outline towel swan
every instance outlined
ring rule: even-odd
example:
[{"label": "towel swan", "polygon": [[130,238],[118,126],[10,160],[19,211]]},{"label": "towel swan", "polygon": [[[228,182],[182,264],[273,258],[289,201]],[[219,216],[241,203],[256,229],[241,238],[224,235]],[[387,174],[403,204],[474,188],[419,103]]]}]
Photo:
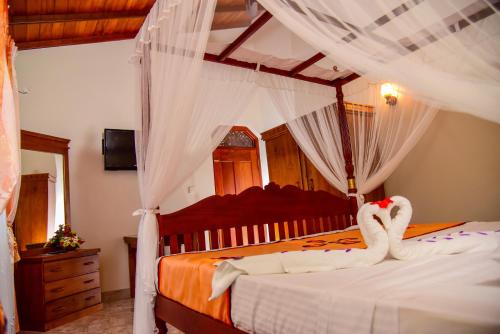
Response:
[{"label": "towel swan", "polygon": [[[462,231],[455,233],[412,241],[404,244],[402,240],[412,216],[412,207],[409,200],[401,196],[394,196],[383,201],[387,203],[387,207],[381,209],[379,215],[387,232],[389,243],[389,251],[392,257],[402,260],[408,260],[425,257],[432,255],[443,255],[463,253],[468,253],[495,250],[498,244],[494,231],[466,232]],[[399,208],[394,218],[391,218],[390,212],[395,207]]]},{"label": "towel swan", "polygon": [[239,259],[225,260],[219,263],[212,280],[212,294],[209,300],[213,300],[223,294],[240,275],[250,275],[315,272],[373,265],[380,262],[387,256],[389,249],[389,242],[385,229],[374,219],[374,215],[379,215],[381,207],[367,203],[358,210],[357,219],[361,233],[367,245],[367,249],[323,250],[293,251],[261,255],[249,256]]}]

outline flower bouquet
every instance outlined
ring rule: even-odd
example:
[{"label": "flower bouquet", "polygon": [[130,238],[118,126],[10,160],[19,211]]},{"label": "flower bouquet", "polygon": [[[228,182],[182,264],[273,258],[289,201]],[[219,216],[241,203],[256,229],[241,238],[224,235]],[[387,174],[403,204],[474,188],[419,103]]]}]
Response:
[{"label": "flower bouquet", "polygon": [[55,233],[53,237],[46,243],[44,247],[49,248],[54,248],[58,250],[62,250],[67,251],[76,249],[80,247],[80,245],[84,243],[84,240],[79,237],[76,233],[71,231],[71,227],[67,225],[60,224],[58,229]]}]

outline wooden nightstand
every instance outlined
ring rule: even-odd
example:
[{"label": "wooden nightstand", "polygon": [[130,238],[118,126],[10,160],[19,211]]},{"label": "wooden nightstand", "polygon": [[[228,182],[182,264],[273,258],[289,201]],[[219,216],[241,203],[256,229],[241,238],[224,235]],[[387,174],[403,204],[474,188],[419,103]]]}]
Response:
[{"label": "wooden nightstand", "polygon": [[102,309],[99,269],[99,249],[80,249],[59,254],[42,254],[23,256],[16,269],[16,291],[21,329],[30,330],[45,331],[74,320],[95,311]]}]

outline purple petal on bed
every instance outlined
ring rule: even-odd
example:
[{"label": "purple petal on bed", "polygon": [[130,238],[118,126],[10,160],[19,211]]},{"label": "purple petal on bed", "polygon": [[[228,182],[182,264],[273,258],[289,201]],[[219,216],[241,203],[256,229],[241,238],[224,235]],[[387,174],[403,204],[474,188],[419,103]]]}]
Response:
[{"label": "purple petal on bed", "polygon": [[436,236],[431,237],[434,239],[435,239],[438,237]]},{"label": "purple petal on bed", "polygon": [[424,240],[427,242],[438,242],[435,240]]},{"label": "purple petal on bed", "polygon": [[448,240],[452,240],[455,238],[451,237],[446,237],[444,239]]},{"label": "purple petal on bed", "polygon": [[460,236],[470,236],[470,234],[465,233],[461,233]]},{"label": "purple petal on bed", "polygon": [[353,249],[349,248],[345,250],[345,252],[349,252]]},{"label": "purple petal on bed", "polygon": [[488,233],[479,231],[476,232],[479,234],[484,235],[488,235]]}]

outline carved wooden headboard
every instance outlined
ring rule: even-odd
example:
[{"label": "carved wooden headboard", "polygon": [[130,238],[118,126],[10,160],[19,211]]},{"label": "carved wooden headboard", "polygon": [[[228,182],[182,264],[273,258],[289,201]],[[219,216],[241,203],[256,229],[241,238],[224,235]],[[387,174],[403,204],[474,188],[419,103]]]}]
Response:
[{"label": "carved wooden headboard", "polygon": [[[237,195],[211,196],[176,212],[164,215],[158,215],[160,242],[160,255],[163,255],[164,238],[167,238],[171,254],[179,253],[181,249],[180,244],[184,244],[184,251],[199,251],[206,250],[206,235],[209,236],[208,249],[216,249],[247,244],[253,244],[278,240],[346,228],[354,223],[350,210],[349,200],[324,191],[305,191],[290,185],[281,188],[273,182],[264,188],[252,187]],[[266,224],[269,232],[266,237]]]}]

